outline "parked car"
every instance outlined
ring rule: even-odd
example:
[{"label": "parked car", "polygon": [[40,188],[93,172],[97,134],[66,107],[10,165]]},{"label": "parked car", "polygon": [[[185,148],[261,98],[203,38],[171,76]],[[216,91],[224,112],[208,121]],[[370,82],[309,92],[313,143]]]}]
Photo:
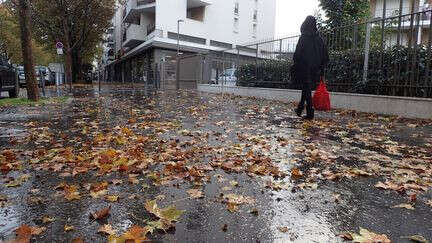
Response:
[{"label": "parked car", "polygon": [[19,84],[17,76],[17,71],[13,67],[8,61],[6,57],[2,55],[0,55],[0,94],[4,91],[8,92],[10,98],[14,98],[18,97],[19,91]]},{"label": "parked car", "polygon": [[[46,85],[48,85],[53,84],[55,79],[52,77],[50,69],[46,67],[42,66],[35,66],[35,73],[37,81],[38,81],[38,85],[41,86],[41,76],[43,76]],[[20,87],[24,87],[26,86],[26,82],[24,68],[23,66],[18,66],[18,73],[19,83]]]},{"label": "parked car", "polygon": [[[54,80],[53,80],[51,75],[51,71],[48,67],[42,66],[36,66],[35,68],[39,74],[37,74],[39,77],[38,81],[44,80],[46,85],[52,85],[54,84]],[[43,77],[43,79],[40,78]]]},{"label": "parked car", "polygon": [[217,79],[215,78],[212,79],[212,83],[215,84],[220,84],[223,82],[225,86],[236,86],[237,81],[236,72],[236,68],[228,68],[230,69],[225,69],[225,70],[222,74],[221,73]]},{"label": "parked car", "polygon": [[26,83],[24,68],[23,66],[18,66],[17,70],[18,72],[19,82],[19,86],[21,87],[25,87]]}]

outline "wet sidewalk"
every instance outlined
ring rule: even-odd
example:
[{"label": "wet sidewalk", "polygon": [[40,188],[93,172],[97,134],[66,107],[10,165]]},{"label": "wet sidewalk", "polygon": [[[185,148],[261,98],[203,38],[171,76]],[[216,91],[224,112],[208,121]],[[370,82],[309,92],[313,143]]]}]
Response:
[{"label": "wet sidewalk", "polygon": [[[31,233],[32,242],[69,242],[78,238],[86,242],[121,242],[127,239],[147,239],[156,242],[344,242],[339,235],[348,232],[359,232],[359,227],[384,235],[394,242],[410,242],[406,237],[418,235],[432,241],[432,192],[432,120],[411,120],[338,110],[327,113],[317,112],[317,120],[307,123],[293,114],[293,104],[224,95],[215,95],[190,91],[161,91],[156,93],[116,86],[103,86],[101,94],[92,86],[75,87],[73,100],[68,103],[34,107],[0,107],[0,163],[2,173],[0,191],[0,241],[16,239],[16,229],[26,225],[34,227]],[[107,208],[110,214],[96,214],[96,218],[89,215]]]}]

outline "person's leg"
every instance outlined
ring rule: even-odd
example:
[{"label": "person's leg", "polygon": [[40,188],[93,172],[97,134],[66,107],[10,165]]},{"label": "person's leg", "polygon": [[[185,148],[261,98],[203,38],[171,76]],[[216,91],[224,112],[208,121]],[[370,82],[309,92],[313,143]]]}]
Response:
[{"label": "person's leg", "polygon": [[307,97],[306,91],[304,83],[302,89],[301,99],[296,110],[296,114],[300,117],[304,109],[304,107],[306,100],[306,95]]},{"label": "person's leg", "polygon": [[309,119],[313,119],[314,117],[314,111],[313,107],[312,96],[311,83],[307,83],[307,84],[304,90],[305,90],[305,93],[306,107],[307,114],[306,118]]}]

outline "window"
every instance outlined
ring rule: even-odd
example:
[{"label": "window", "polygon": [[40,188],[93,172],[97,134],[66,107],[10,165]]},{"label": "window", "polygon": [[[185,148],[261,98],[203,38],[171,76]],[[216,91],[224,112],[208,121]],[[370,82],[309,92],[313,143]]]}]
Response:
[{"label": "window", "polygon": [[253,19],[254,22],[257,22],[258,12],[258,10],[254,10]]},{"label": "window", "polygon": [[257,32],[257,24],[253,24],[253,33],[252,34],[254,38],[256,38]]},{"label": "window", "polygon": [[189,8],[189,6],[188,5],[187,13],[187,17],[188,19],[192,19],[194,20],[203,22],[204,21],[205,13],[205,6]]},{"label": "window", "polygon": [[239,20],[236,16],[234,19],[234,32],[237,33],[238,33],[239,29]]},{"label": "window", "polygon": [[239,2],[236,2],[235,4],[234,13],[235,15],[239,15]]}]

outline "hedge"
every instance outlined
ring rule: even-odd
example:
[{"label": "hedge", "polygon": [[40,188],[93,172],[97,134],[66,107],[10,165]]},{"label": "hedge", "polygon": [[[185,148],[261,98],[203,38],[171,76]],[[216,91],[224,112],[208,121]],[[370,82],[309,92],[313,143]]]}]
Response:
[{"label": "hedge", "polygon": [[[334,51],[330,52],[330,62],[326,70],[326,77],[328,86],[331,91],[372,94],[405,96],[432,97],[432,87],[430,74],[426,75],[426,68],[428,61],[428,56],[426,46],[419,46],[416,50],[400,46],[395,46],[382,51],[377,48],[370,50],[367,82],[363,83],[364,52],[351,50],[345,51]],[[299,85],[291,79],[290,74],[291,60],[259,60],[257,64],[253,63],[240,66],[236,73],[239,86],[299,89]],[[380,61],[382,55],[383,62]]]}]

